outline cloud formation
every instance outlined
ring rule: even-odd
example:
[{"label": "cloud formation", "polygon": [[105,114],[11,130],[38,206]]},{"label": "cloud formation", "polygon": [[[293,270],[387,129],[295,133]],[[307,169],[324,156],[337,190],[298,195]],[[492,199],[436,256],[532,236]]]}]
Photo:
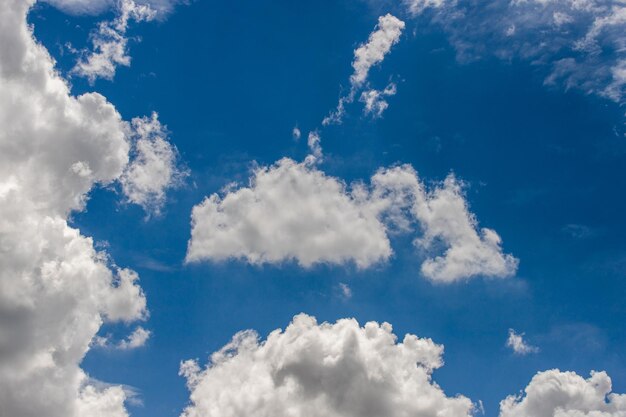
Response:
[{"label": "cloud formation", "polygon": [[545,84],[562,86],[567,89],[575,88],[587,93],[601,96],[623,104],[626,90],[626,3],[600,0],[498,0],[488,2],[477,0],[412,0],[407,3],[408,11],[417,16],[429,6],[433,11],[428,15],[447,32],[460,60],[469,61],[493,55],[505,60],[522,59],[540,68],[545,72]]},{"label": "cloud formation", "polygon": [[454,417],[471,416],[473,408],[472,402],[463,396],[448,397],[432,379],[433,371],[442,366],[443,347],[428,339],[407,334],[399,344],[390,324],[371,322],[362,327],[353,319],[338,320],[335,324],[326,323],[318,324],[313,317],[303,314],[295,317],[285,330],[275,330],[261,343],[254,331],[248,330],[236,334],[230,343],[211,355],[210,363],[202,370],[196,361],[186,361],[181,366],[181,374],[187,378],[191,402],[181,416],[188,417],[274,417],[278,415],[321,417],[358,417],[379,416],[396,417],[412,415],[427,417]]},{"label": "cloud formation", "polygon": [[114,6],[116,0],[42,0],[46,3],[48,3],[66,13],[78,15],[96,15]]},{"label": "cloud formation", "polygon": [[152,333],[141,326],[137,326],[125,339],[115,341],[109,336],[96,336],[92,339],[91,346],[94,347],[106,349],[123,350],[130,350],[139,348],[145,346]]},{"label": "cloud formation", "polygon": [[407,165],[380,169],[372,178],[369,186],[359,182],[348,186],[340,179],[326,175],[312,164],[319,156],[306,159],[302,164],[285,157],[274,165],[255,169],[248,187],[232,188],[222,195],[213,194],[192,210],[192,230],[186,260],[190,262],[209,260],[241,259],[253,264],[276,263],[293,260],[306,268],[318,263],[340,264],[353,263],[361,269],[389,260],[393,253],[389,233],[420,233],[414,243],[426,257],[420,270],[424,276],[436,282],[451,282],[476,276],[507,277],[515,273],[518,261],[513,256],[502,253],[499,234],[489,228],[478,229],[476,220],[469,210],[458,181],[452,176],[428,191],[411,166]]},{"label": "cloud formation", "polygon": [[157,11],[146,4],[139,4],[132,0],[120,0],[117,4],[117,15],[113,20],[100,22],[96,31],[91,33],[92,51],[82,51],[83,55],[72,69],[72,73],[86,78],[93,84],[97,78],[113,80],[118,66],[130,66],[131,59],[127,52],[128,39],[126,35],[130,21],[142,22],[154,20],[157,16]]},{"label": "cloud formation", "polygon": [[285,157],[272,166],[259,168],[255,171],[249,187],[243,187],[229,192],[222,196],[214,194],[192,209],[192,234],[186,259],[190,262],[205,260],[244,259],[251,263],[275,263],[293,259],[305,267],[321,262],[340,264],[353,261],[360,267],[366,267],[391,256],[391,250],[384,226],[360,196],[347,190],[344,184],[335,178],[326,175],[307,163],[299,163]]},{"label": "cloud formation", "polygon": [[292,138],[296,141],[298,141],[300,139],[301,135],[301,130],[297,127],[299,126],[294,126],[294,128],[292,130]]},{"label": "cloud formation", "polygon": [[562,372],[557,369],[552,369],[535,375],[524,391],[525,395],[509,396],[500,403],[500,417],[621,417],[626,415],[626,394],[618,394],[612,393],[611,378],[604,372],[592,372],[589,378],[585,379],[573,372]]},{"label": "cloud formation", "polygon": [[[115,8],[119,8],[120,3],[124,3],[124,0],[42,0],[43,2],[48,3],[68,14],[79,15],[97,15],[108,10]],[[177,4],[186,3],[188,0],[137,0],[134,2],[140,6],[148,6],[157,12],[160,17],[167,15]]]},{"label": "cloud formation", "polygon": [[0,400],[3,415],[25,417],[77,417],[90,416],[125,417],[124,401],[127,396],[123,387],[96,383],[79,367],[103,322],[131,322],[147,318],[146,301],[134,271],[116,266],[106,253],[95,249],[93,240],[68,225],[67,219],[71,214],[84,208],[89,192],[94,186],[111,184],[122,176],[129,162],[133,128],[123,121],[113,105],[97,92],[73,97],[67,84],[54,69],[53,61],[46,49],[35,41],[26,19],[34,0],[9,0],[0,2],[0,146],[0,312]]},{"label": "cloud formation", "polygon": [[364,103],[364,113],[373,117],[374,118],[380,118],[389,105],[385,98],[391,96],[395,95],[397,91],[395,83],[390,83],[383,91],[372,89],[362,92],[359,100]]},{"label": "cloud formation", "polygon": [[506,342],[506,346],[512,349],[515,354],[521,355],[525,355],[538,352],[539,348],[528,344],[523,337],[525,333],[517,334],[514,329],[509,329],[509,335]]},{"label": "cloud formation", "polygon": [[180,167],[179,157],[175,146],[168,141],[166,129],[159,121],[157,113],[153,113],[151,117],[133,118],[132,123],[132,146],[131,153],[135,156],[126,167],[119,180],[123,192],[127,198],[128,202],[142,206],[149,213],[158,215],[166,199],[166,192],[170,189],[181,185],[188,172]]},{"label": "cloud formation", "polygon": [[345,105],[354,101],[356,94],[365,86],[371,68],[381,63],[394,45],[398,42],[405,27],[405,23],[391,14],[387,14],[379,17],[377,26],[374,31],[370,34],[367,42],[360,45],[354,52],[354,59],[352,63],[353,73],[350,77],[350,89],[347,95],[341,97],[335,110],[325,117],[322,123],[323,125],[336,124],[341,123],[345,112]]},{"label": "cloud formation", "polygon": [[406,4],[410,13],[414,15],[418,15],[430,8],[436,9],[441,7],[450,0],[405,0],[405,4]]},{"label": "cloud formation", "polygon": [[123,340],[118,343],[117,348],[124,350],[135,349],[144,346],[150,337],[151,333],[149,330],[147,330],[140,326],[138,326],[127,338]]}]

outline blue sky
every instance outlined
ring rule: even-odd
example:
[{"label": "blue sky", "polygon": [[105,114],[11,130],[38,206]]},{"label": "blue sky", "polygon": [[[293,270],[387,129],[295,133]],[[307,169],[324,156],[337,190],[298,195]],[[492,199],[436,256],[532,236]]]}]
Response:
[{"label": "blue sky", "polygon": [[[119,66],[113,78],[90,81],[72,72],[78,56],[68,48],[90,48],[89,37],[98,23],[118,14],[114,6],[99,14],[74,14],[45,3],[35,5],[27,16],[36,37],[54,57],[60,76],[70,80],[72,96],[96,90],[113,104],[124,120],[156,112],[179,156],[177,164],[188,175],[168,192],[160,214],[148,215],[142,206],[126,202],[119,185],[93,186],[84,210],[73,210],[67,223],[107,252],[117,265],[137,271],[150,314],[142,326],[152,333],[143,347],[123,350],[109,346],[90,348],[80,366],[91,378],[129,387],[139,401],[126,402],[131,416],[178,416],[189,403],[189,392],[179,371],[181,361],[198,358],[201,366],[239,331],[253,328],[264,338],[274,329],[286,327],[298,312],[332,323],[341,318],[392,323],[395,335],[414,334],[445,346],[444,365],[432,375],[448,396],[459,394],[483,403],[485,416],[498,416],[500,400],[525,388],[536,373],[556,368],[588,378],[590,370],[604,371],[612,377],[614,393],[626,392],[625,330],[626,258],[625,138],[623,98],[611,99],[596,92],[601,87],[546,82],[561,51],[528,57],[510,45],[511,56],[502,58],[496,51],[508,44],[493,34],[470,31],[464,42],[484,47],[469,58],[458,54],[462,29],[451,30],[436,7],[413,16],[404,3],[370,1],[214,2],[199,0],[162,13],[153,21],[128,24],[130,66]],[[435,187],[451,173],[464,183],[464,198],[480,226],[495,230],[502,240],[502,252],[520,260],[514,275],[499,279],[479,274],[447,284],[426,278],[420,268],[426,256],[412,244],[413,234],[389,233],[394,255],[362,270],[352,262],[320,262],[306,268],[293,260],[252,264],[241,258],[185,263],[193,207],[234,181],[246,188],[255,166],[268,166],[285,157],[301,162],[309,152],[306,134],[318,130],[325,158],[314,167],[347,183],[367,181],[381,167],[410,163],[428,187]],[[406,23],[405,30],[381,63],[370,68],[368,84],[380,90],[393,81],[398,93],[386,98],[389,106],[379,119],[365,114],[358,99],[347,105],[343,123],[323,127],[321,121],[350,89],[354,50],[368,40],[380,17],[389,12]],[[125,338],[135,325],[106,322],[97,334],[113,341]],[[511,328],[539,351],[519,355],[505,345]],[[594,59],[593,68],[614,62],[617,52],[608,49]],[[298,141],[291,134],[295,126],[303,133]],[[351,296],[342,293],[342,285],[348,285]],[[587,71],[584,76],[604,82]]]}]

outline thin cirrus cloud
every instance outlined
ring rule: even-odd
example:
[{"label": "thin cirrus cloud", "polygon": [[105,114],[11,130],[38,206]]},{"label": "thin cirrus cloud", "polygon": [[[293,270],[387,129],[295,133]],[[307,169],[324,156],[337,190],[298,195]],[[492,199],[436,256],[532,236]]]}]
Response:
[{"label": "thin cirrus cloud", "polygon": [[[344,96],[340,97],[336,109],[323,119],[322,124],[325,126],[331,124],[340,124],[346,112],[345,105],[354,102],[357,93],[367,85],[367,81],[371,68],[381,63],[394,45],[398,42],[405,27],[405,22],[390,14],[379,17],[377,26],[369,36],[367,41],[359,46],[354,52],[354,59],[352,63],[353,73],[350,77],[350,88],[348,93]],[[382,103],[382,98],[379,93],[378,102]],[[380,113],[387,107],[385,106]]]},{"label": "thin cirrus cloud", "polygon": [[[66,13],[76,15],[97,15],[111,9],[119,8],[126,0],[42,0],[43,2],[48,3]],[[148,6],[157,12],[160,16],[164,16],[171,12],[176,5],[186,3],[188,0],[135,0],[135,3],[140,6]]]},{"label": "thin cirrus cloud", "polygon": [[[463,196],[461,183],[452,175],[434,188],[427,189],[413,168],[407,165],[379,169],[372,177],[369,186],[359,181],[348,186],[340,179],[327,175],[315,166],[322,156],[318,136],[314,134],[308,138],[314,152],[301,163],[285,157],[273,165],[256,169],[247,187],[232,188],[221,195],[215,193],[193,208],[191,238],[188,244],[186,262],[215,261],[238,259],[254,264],[279,263],[293,260],[305,268],[320,263],[337,264],[352,263],[362,269],[389,260],[393,253],[389,237],[390,233],[415,234],[414,244],[426,257],[420,272],[431,281],[448,283],[478,276],[493,277],[508,277],[515,274],[519,261],[511,255],[502,253],[500,236],[494,231],[486,228],[480,229]],[[442,253],[435,252],[442,242],[445,247]]]},{"label": "thin cirrus cloud", "polygon": [[211,355],[210,363],[202,370],[196,360],[181,363],[181,375],[185,376],[191,393],[191,403],[183,412],[182,417],[272,417],[284,414],[287,409],[290,415],[317,417],[355,417],[382,416],[395,417],[413,415],[428,417],[471,417],[474,406],[470,399],[461,395],[450,397],[432,380],[432,372],[442,366],[443,347],[426,338],[421,338],[408,334],[399,344],[390,324],[371,322],[362,327],[353,319],[344,319],[333,323],[318,323],[313,317],[302,314],[295,317],[286,329],[273,331],[264,342],[259,342],[257,333],[250,330],[236,334],[230,343]]},{"label": "thin cirrus cloud", "polygon": [[[128,184],[138,183],[132,165],[145,163],[131,158],[132,149],[138,145],[142,135],[138,126],[123,121],[114,106],[96,92],[73,97],[67,84],[55,70],[53,60],[46,49],[35,41],[26,16],[35,1],[13,0],[0,3],[0,80],[0,194],[0,336],[0,400],[3,415],[25,417],[47,416],[52,417],[95,416],[126,417],[124,402],[128,395],[122,385],[108,385],[95,382],[79,367],[104,322],[123,322],[128,324],[147,318],[146,300],[134,271],[117,267],[106,253],[95,249],[93,241],[68,224],[68,216],[84,209],[89,191],[96,186],[114,184],[124,176]],[[136,345],[142,337],[136,335],[127,341]],[[126,197],[140,203],[134,193]],[[147,188],[152,191],[163,185]]]},{"label": "thin cirrus cloud", "polygon": [[461,61],[469,61],[494,55],[504,60],[523,59],[544,70],[545,84],[562,86],[566,89],[578,89],[586,93],[600,96],[623,104],[626,92],[626,3],[600,0],[495,0],[491,1],[469,0],[410,0],[405,3],[410,14],[418,16],[427,10],[429,18],[446,32]]}]

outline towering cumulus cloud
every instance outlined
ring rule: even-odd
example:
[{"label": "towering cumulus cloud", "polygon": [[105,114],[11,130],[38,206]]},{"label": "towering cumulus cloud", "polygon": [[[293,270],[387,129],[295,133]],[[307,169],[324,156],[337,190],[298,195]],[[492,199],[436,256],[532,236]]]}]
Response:
[{"label": "towering cumulus cloud", "polygon": [[0,320],[0,406],[2,416],[21,417],[127,416],[124,406],[125,393],[122,387],[95,383],[82,371],[79,365],[103,322],[123,321],[129,323],[146,317],[146,302],[134,271],[115,267],[106,254],[95,250],[92,240],[68,225],[67,218],[71,213],[84,207],[87,194],[94,185],[110,183],[120,178],[129,163],[129,150],[134,147],[132,129],[100,94],[93,93],[72,97],[67,85],[54,70],[53,61],[45,49],[34,40],[26,19],[33,0],[7,0],[0,2],[0,166]]},{"label": "towering cumulus cloud", "polygon": [[605,372],[592,372],[590,378],[585,379],[573,372],[562,372],[558,370],[550,370],[536,374],[525,389],[525,396],[509,396],[500,403],[500,417],[621,417],[626,415],[626,394],[618,394],[612,393],[611,380]]},{"label": "towering cumulus cloud", "polygon": [[255,331],[246,331],[236,334],[231,342],[212,355],[209,365],[202,371],[195,361],[183,362],[180,373],[186,377],[191,391],[191,404],[183,413],[183,417],[264,417],[287,416],[329,417],[408,416],[441,417],[457,417],[470,416],[473,409],[473,403],[465,396],[447,397],[440,387],[432,381],[432,372],[442,366],[443,347],[428,339],[421,339],[413,335],[406,335],[401,343],[397,343],[390,324],[370,322],[361,327],[354,319],[340,320],[334,324],[324,323],[318,324],[313,317],[301,314],[283,331],[277,329],[269,335],[266,341],[260,343]]},{"label": "towering cumulus cloud", "polygon": [[[340,179],[328,176],[314,166],[309,157],[303,164],[284,157],[273,166],[259,168],[254,173],[249,186],[231,190],[224,195],[213,194],[192,210],[192,233],[186,261],[217,260],[232,258],[243,259],[251,263],[275,263],[293,259],[305,267],[318,263],[342,264],[352,262],[362,269],[388,259],[393,254],[388,235],[392,230],[399,233],[422,232],[414,243],[428,256],[422,265],[422,274],[437,282],[449,282],[475,276],[506,277],[515,273],[518,259],[502,253],[499,237],[495,231],[488,229],[477,230],[476,220],[469,211],[459,183],[452,175],[436,188],[427,190],[411,167],[407,165],[380,170],[372,177],[370,186],[357,182],[349,187]],[[444,245],[443,253],[436,255],[436,249]]]}]

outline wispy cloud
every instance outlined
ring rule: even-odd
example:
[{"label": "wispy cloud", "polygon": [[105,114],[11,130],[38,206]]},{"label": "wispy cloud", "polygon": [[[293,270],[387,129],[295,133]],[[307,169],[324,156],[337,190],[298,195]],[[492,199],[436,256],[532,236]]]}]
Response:
[{"label": "wispy cloud", "polygon": [[447,34],[461,61],[469,61],[490,56],[495,56],[505,60],[524,60],[542,69],[545,74],[545,84],[562,86],[566,89],[579,89],[586,93],[601,96],[623,104],[626,92],[626,3],[600,0],[496,0],[491,1],[473,0],[411,0],[406,3],[408,12],[418,17],[425,9],[431,9],[428,18],[442,27]]},{"label": "wispy cloud", "polygon": [[131,58],[128,53],[128,38],[126,34],[130,22],[153,21],[157,16],[157,11],[148,4],[139,4],[132,0],[122,0],[117,3],[117,15],[113,20],[100,22],[97,29],[91,33],[92,51],[87,50],[79,51],[82,55],[72,70],[72,74],[87,78],[93,84],[97,78],[113,80],[118,66],[130,66]]},{"label": "wispy cloud", "polygon": [[[322,125],[336,124],[341,123],[346,111],[344,106],[354,101],[356,94],[365,86],[371,68],[381,63],[394,45],[398,42],[405,27],[405,23],[391,14],[389,14],[379,17],[378,24],[373,32],[370,34],[367,42],[360,45],[354,52],[354,59],[352,63],[353,73],[350,77],[350,88],[348,93],[340,98],[336,109],[323,119]],[[379,107],[383,103],[379,101]]]},{"label": "wispy cloud", "polygon": [[539,352],[539,348],[531,345],[527,343],[524,339],[524,333],[517,334],[514,329],[509,329],[509,333],[508,338],[506,342],[506,346],[512,349],[515,354],[520,355],[526,355],[531,353],[535,353]]}]

